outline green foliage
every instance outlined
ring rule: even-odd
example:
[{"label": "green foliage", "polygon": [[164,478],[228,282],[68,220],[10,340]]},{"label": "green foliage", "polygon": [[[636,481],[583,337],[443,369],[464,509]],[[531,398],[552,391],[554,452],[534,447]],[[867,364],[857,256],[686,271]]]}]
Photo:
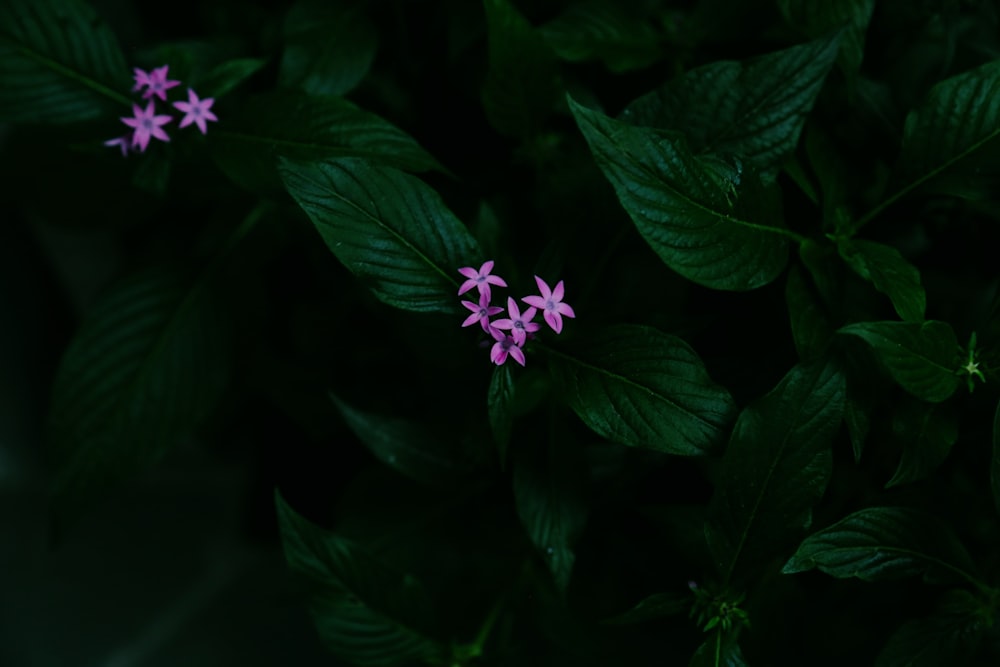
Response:
[{"label": "green foliage", "polygon": [[902,444],[903,452],[898,468],[886,486],[889,487],[923,479],[936,469],[947,457],[958,436],[958,426],[955,416],[946,407],[939,404],[929,404],[917,401],[909,400],[903,402],[893,417],[893,431]]},{"label": "green foliage", "polygon": [[506,462],[506,451],[510,441],[513,420],[512,403],[514,396],[514,386],[511,369],[507,366],[498,366],[493,372],[487,396],[488,416],[493,435],[498,447],[499,457],[502,467]]},{"label": "green foliage", "polygon": [[646,67],[656,62],[662,57],[664,36],[657,28],[654,16],[638,3],[634,6],[625,5],[607,0],[591,0],[577,4],[571,4],[558,16],[541,26],[541,31],[547,43],[560,58],[569,62],[582,62],[601,61],[611,72],[624,72]]},{"label": "green foliage", "polygon": [[857,75],[863,59],[865,36],[875,5],[875,0],[778,0],[778,6],[782,15],[789,24],[811,38],[820,37],[840,28],[844,28],[837,61],[849,80],[853,80]]},{"label": "green foliage", "polygon": [[939,665],[976,664],[988,664],[984,662],[972,662],[975,644],[983,633],[983,619],[980,613],[981,606],[972,594],[962,590],[954,590],[947,593],[933,614],[927,617],[904,622],[890,638],[875,662],[876,667],[890,667],[904,663],[913,667],[935,667]]},{"label": "green foliage", "polygon": [[917,269],[903,258],[895,248],[868,241],[854,240],[839,244],[840,254],[851,268],[861,277],[873,283],[876,289],[889,297],[896,311],[904,321],[919,323],[923,321],[926,307],[926,298]]}]

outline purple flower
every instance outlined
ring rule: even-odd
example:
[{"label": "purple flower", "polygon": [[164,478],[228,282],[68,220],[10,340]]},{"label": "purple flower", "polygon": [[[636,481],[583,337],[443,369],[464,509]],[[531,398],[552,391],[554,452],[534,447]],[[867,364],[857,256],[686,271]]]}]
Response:
[{"label": "purple flower", "polygon": [[133,105],[134,118],[121,117],[122,122],[134,129],[132,140],[132,146],[138,146],[140,152],[144,152],[149,142],[151,136],[165,142],[170,142],[169,136],[159,127],[171,121],[173,117],[166,115],[155,115],[154,102],[150,101],[145,110],[141,109],[138,105]]},{"label": "purple flower", "polygon": [[468,279],[460,286],[458,293],[460,295],[470,290],[474,287],[478,287],[480,295],[484,296],[489,300],[491,296],[491,291],[490,284],[505,287],[508,285],[502,278],[490,274],[494,265],[494,261],[490,260],[482,264],[478,271],[472,267],[464,267],[457,270]]},{"label": "purple flower", "polygon": [[539,277],[535,276],[536,283],[540,292],[540,296],[530,296],[522,298],[522,301],[543,311],[543,316],[546,322],[556,333],[560,333],[563,325],[562,316],[575,318],[575,313],[572,307],[562,301],[564,294],[564,283],[561,279],[551,291],[546,282]]},{"label": "purple flower", "polygon": [[503,333],[496,328],[490,327],[489,332],[496,341],[491,350],[490,359],[497,365],[502,365],[506,360],[510,356],[523,367],[525,364],[525,357],[523,352],[512,336]]},{"label": "purple flower", "polygon": [[144,87],[151,85],[150,74],[143,70],[136,67],[134,70],[134,74],[135,84],[132,89],[133,92],[139,91]]},{"label": "purple flower", "polygon": [[206,121],[216,121],[218,120],[214,113],[210,110],[214,102],[214,98],[207,98],[199,100],[198,95],[189,87],[188,92],[189,102],[174,102],[173,106],[186,114],[180,122],[179,127],[183,128],[193,123],[197,125],[202,134],[207,132]]},{"label": "purple flower", "polygon": [[[156,68],[146,76],[145,84],[149,86],[143,94],[144,100],[157,95],[165,103],[167,90],[180,84],[180,81],[166,79],[169,66],[166,65],[159,68]],[[142,70],[138,70],[136,74],[136,89],[141,88],[139,73]]]},{"label": "purple flower", "polygon": [[132,133],[128,133],[128,134],[103,142],[105,146],[119,146],[123,157],[128,156],[129,148],[132,142]]},{"label": "purple flower", "polygon": [[481,295],[479,304],[468,301],[461,301],[462,305],[473,312],[462,324],[462,327],[466,327],[476,323],[477,321],[481,323],[483,330],[489,332],[490,325],[489,318],[503,311],[503,308],[489,305],[489,298],[485,295]]},{"label": "purple flower", "polygon": [[509,318],[496,320],[493,324],[494,328],[502,330],[509,329],[514,340],[518,345],[524,345],[527,334],[540,330],[540,324],[530,322],[536,312],[536,308],[532,307],[528,308],[522,316],[517,304],[512,297],[508,297],[508,310]]}]

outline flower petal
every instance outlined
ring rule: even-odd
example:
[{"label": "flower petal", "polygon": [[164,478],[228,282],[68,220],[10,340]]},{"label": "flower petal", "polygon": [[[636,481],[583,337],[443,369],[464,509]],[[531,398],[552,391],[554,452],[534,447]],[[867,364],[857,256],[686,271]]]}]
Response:
[{"label": "flower petal", "polygon": [[479,274],[474,268],[470,267],[463,267],[458,269],[458,272],[467,278],[472,279],[478,278]]},{"label": "flower petal", "polygon": [[562,325],[562,320],[559,312],[546,310],[543,315],[546,322],[557,334],[561,333]]},{"label": "flower petal", "polygon": [[552,291],[551,296],[554,301],[562,301],[564,294],[564,281],[560,280]]},{"label": "flower petal", "polygon": [[544,309],[546,304],[545,300],[540,296],[531,295],[531,296],[523,297],[521,300],[529,305],[540,309]]},{"label": "flower petal", "polygon": [[538,276],[536,274],[535,278],[542,300],[546,301],[550,299],[552,293],[546,282]]},{"label": "flower petal", "polygon": [[520,347],[513,347],[508,350],[509,355],[523,367],[525,366],[525,357],[523,352]]}]

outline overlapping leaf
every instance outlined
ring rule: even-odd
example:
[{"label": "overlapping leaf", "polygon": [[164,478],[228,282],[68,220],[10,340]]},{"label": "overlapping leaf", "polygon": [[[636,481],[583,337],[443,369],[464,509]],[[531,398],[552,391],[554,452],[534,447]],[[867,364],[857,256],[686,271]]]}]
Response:
[{"label": "overlapping leaf", "polygon": [[570,106],[598,164],[614,187],[620,201],[643,237],[666,264],[686,278],[711,288],[731,290],[748,290],[770,283],[787,263],[788,249],[787,231],[781,227],[780,203],[774,190],[763,185],[754,171],[746,168],[738,161],[695,157],[680,134],[637,127],[611,119],[598,112],[587,109],[570,99]]},{"label": "overlapping leaf", "polygon": [[873,284],[877,290],[889,297],[896,311],[903,320],[918,323],[923,321],[926,307],[926,298],[918,270],[912,265],[893,247],[873,242],[861,240],[844,241],[839,246],[840,254],[851,268],[859,275]]},{"label": "overlapping leaf", "polygon": [[986,664],[971,661],[977,641],[984,633],[982,606],[969,591],[958,589],[947,592],[936,610],[928,617],[905,622],[891,636],[875,662],[875,667],[893,667],[904,664],[908,667],[937,667],[944,665]]},{"label": "overlapping leaf", "polygon": [[911,399],[902,403],[893,417],[893,431],[902,444],[902,457],[895,473],[886,485],[888,487],[924,479],[945,461],[958,437],[958,424],[954,414],[941,404],[931,405]]},{"label": "overlapping leaf", "polygon": [[454,313],[458,311],[457,268],[477,263],[478,248],[467,229],[443,203],[437,193],[414,176],[360,159],[348,158],[311,163],[281,161],[280,173],[288,191],[309,217],[333,254],[385,303],[407,310]]},{"label": "overlapping leaf", "polygon": [[559,57],[569,62],[601,61],[611,72],[623,72],[649,66],[661,58],[663,37],[656,28],[653,17],[644,15],[641,9],[606,0],[592,0],[582,3],[571,4],[564,12],[539,28],[546,41]]},{"label": "overlapping leaf", "polygon": [[719,444],[736,410],[728,391],[712,381],[696,353],[682,340],[649,327],[626,325],[618,325],[594,331],[570,352],[551,352],[550,368],[557,383],[562,386],[564,399],[583,421],[598,434],[615,442],[681,455],[700,455]]},{"label": "overlapping leaf", "polygon": [[505,465],[506,457],[506,450],[510,440],[513,419],[512,410],[512,402],[514,395],[514,387],[510,367],[505,365],[495,367],[492,377],[487,396],[488,410],[488,416],[491,428],[498,447],[501,466]]},{"label": "overlapping leaf", "polygon": [[840,47],[838,62],[850,81],[856,77],[863,58],[866,32],[874,10],[875,0],[778,0],[778,6],[787,22],[808,37],[819,37],[846,25]]},{"label": "overlapping leaf", "polygon": [[129,70],[115,36],[103,19],[87,4],[78,0],[4,0],[0,5],[0,122],[63,123],[89,120],[118,111],[126,111],[129,100],[126,94],[130,87]]}]

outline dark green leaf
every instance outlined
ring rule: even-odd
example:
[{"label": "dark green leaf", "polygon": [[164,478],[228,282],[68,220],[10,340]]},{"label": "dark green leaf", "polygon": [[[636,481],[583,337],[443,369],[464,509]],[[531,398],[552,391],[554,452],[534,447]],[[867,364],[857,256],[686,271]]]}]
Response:
[{"label": "dark green leaf", "polygon": [[841,40],[838,63],[850,81],[856,77],[863,58],[865,36],[874,8],[875,0],[778,0],[779,9],[788,23],[802,32],[806,37],[815,38],[828,34],[832,31],[846,26]]},{"label": "dark green leaf", "polygon": [[571,4],[562,14],[540,27],[545,40],[560,58],[569,62],[579,62],[602,61],[611,72],[622,72],[646,67],[656,62],[662,55],[661,43],[663,38],[653,23],[655,19],[636,11],[634,7],[604,0],[590,0],[579,4]]},{"label": "dark green leaf", "polygon": [[251,191],[279,191],[281,183],[276,170],[278,156],[296,160],[319,160],[328,158],[359,157],[405,170],[417,172],[440,168],[437,162],[409,136],[380,117],[360,109],[348,101],[336,97],[313,96],[291,91],[278,91],[251,98],[241,105],[240,111],[227,120],[225,128],[214,129],[211,135],[214,159],[232,180]]},{"label": "dark green leaf", "polygon": [[393,571],[351,541],[319,528],[299,515],[276,493],[278,519],[285,556],[291,571],[306,582],[313,617],[322,641],[335,655],[359,667],[387,667],[410,664],[414,660],[441,660],[446,653],[443,647],[414,628],[427,621],[430,605],[418,583],[411,577]]},{"label": "dark green leaf", "polygon": [[238,58],[225,61],[214,67],[203,76],[198,83],[199,91],[203,91],[202,97],[221,98],[252,76],[267,64],[267,60],[260,58]]},{"label": "dark green leaf", "polygon": [[918,398],[930,402],[942,402],[951,396],[959,385],[958,366],[958,345],[952,326],[940,321],[928,321],[921,324],[889,321],[885,322],[860,322],[843,327],[837,332],[860,337],[868,343],[899,385]]},{"label": "dark green leaf", "polygon": [[343,95],[355,88],[368,72],[375,57],[378,45],[378,35],[374,26],[363,13],[363,3],[346,0],[298,0],[288,12],[284,26],[285,48],[281,62],[279,78],[280,85],[297,87],[308,93],[319,95]]},{"label": "dark green leaf", "polygon": [[720,443],[736,409],[728,392],[712,381],[696,353],[683,340],[648,327],[628,325],[618,325],[594,331],[568,353],[550,351],[550,367],[556,382],[564,388],[562,396],[583,421],[598,434],[618,443],[682,455],[700,455]]},{"label": "dark green leaf", "polygon": [[786,285],[785,296],[790,319],[793,340],[800,359],[804,362],[812,361],[818,358],[825,352],[833,335],[833,329],[825,312],[816,295],[811,291],[798,267],[793,266],[788,273]]},{"label": "dark green leaf", "polygon": [[628,611],[602,621],[609,625],[628,625],[680,614],[691,608],[694,599],[688,590],[684,592],[666,592],[653,594],[645,598]]},{"label": "dark green leaf", "polygon": [[893,417],[893,432],[902,443],[903,452],[900,463],[892,479],[886,484],[887,488],[901,484],[918,481],[926,477],[945,461],[958,436],[958,425],[954,416],[946,407],[940,404],[932,405],[909,399],[899,407]]},{"label": "dark green leaf", "polygon": [[90,120],[126,110],[130,100],[126,95],[131,86],[123,54],[111,29],[85,2],[72,0],[4,0],[0,5],[0,122],[63,123]]},{"label": "dark green leaf", "polygon": [[890,580],[920,575],[931,581],[956,579],[976,583],[975,568],[968,554],[948,525],[936,517],[919,510],[899,507],[874,507],[861,510],[806,538],[782,569],[786,575],[816,568],[836,578],[856,577],[864,581]]},{"label": "dark green leaf", "polygon": [[734,428],[723,461],[722,475],[710,505],[710,548],[725,582],[731,582],[736,574],[752,569],[781,552],[785,544],[799,531],[808,527],[813,506],[823,494],[832,471],[831,442],[839,427],[844,408],[845,383],[842,375],[829,365],[795,366],[771,392],[743,410]]},{"label": "dark green leaf", "polygon": [[998,513],[1000,513],[1000,403],[999,401],[994,416],[992,436],[992,456],[990,476],[992,492],[994,503]]},{"label": "dark green leaf", "polygon": [[556,100],[556,59],[539,31],[535,30],[508,0],[483,0],[487,20],[489,49],[489,65],[482,93],[482,101],[490,124],[500,133],[519,138],[528,138],[538,133],[544,120],[551,111]]},{"label": "dark green leaf", "polygon": [[49,443],[57,463],[56,494],[61,510],[75,512],[74,505],[142,472],[158,462],[171,447],[194,430],[211,413],[226,385],[228,370],[227,338],[218,306],[207,284],[198,282],[192,289],[174,273],[150,272],[135,276],[114,288],[95,305],[65,352],[54,381],[48,424]]},{"label": "dark green leaf", "polygon": [[401,473],[421,483],[432,485],[457,478],[467,467],[463,461],[458,446],[453,442],[447,441],[444,436],[431,432],[423,423],[384,415],[372,414],[356,409],[331,393],[331,398],[350,429],[380,461]]},{"label": "dark green leaf", "polygon": [[724,637],[722,631],[716,631],[713,636],[705,641],[697,650],[689,663],[689,667],[747,667],[747,663],[743,657],[740,647],[735,638],[730,635]]},{"label": "dark green leaf", "polygon": [[655,128],[683,132],[692,152],[737,156],[769,178],[775,175],[783,159],[795,149],[806,116],[810,111],[837,56],[839,36],[833,36],[766,55],[744,64],[731,61],[722,61],[700,67],[637,99],[623,111],[621,118],[628,123]]},{"label": "dark green leaf", "polygon": [[859,240],[843,241],[839,246],[840,254],[851,268],[860,276],[874,284],[876,289],[889,297],[896,311],[903,320],[919,323],[923,321],[926,307],[926,299],[918,270],[905,259],[895,248],[874,242]]},{"label": "dark green leaf", "polygon": [[690,153],[682,135],[628,125],[582,107],[570,98],[569,104],[598,164],[614,187],[620,201],[641,234],[666,264],[683,276],[700,284],[717,289],[747,290],[762,286],[775,279],[788,261],[788,232],[781,227],[780,203],[773,189],[764,187],[755,173],[737,162],[726,162],[716,158],[699,158]]},{"label": "dark green leaf", "polygon": [[475,264],[478,269],[476,244],[466,228],[443,203],[437,193],[417,178],[392,168],[379,166],[362,159],[347,158],[313,163],[299,163],[283,160],[279,169],[286,188],[310,218],[329,248],[345,266],[370,287],[378,298],[388,304],[407,310],[458,313],[457,268]]},{"label": "dark green leaf", "polygon": [[498,447],[499,459],[503,468],[506,461],[506,452],[510,439],[513,419],[512,410],[512,402],[515,394],[513,380],[509,365],[501,365],[494,369],[488,392],[488,415],[492,431]]},{"label": "dark green leaf", "polygon": [[908,667],[939,667],[949,665],[961,665],[978,664],[969,662],[974,642],[983,629],[980,605],[972,594],[963,590],[953,590],[948,592],[936,611],[926,618],[909,621],[901,625],[891,637],[877,659],[874,667],[895,667],[901,665]]},{"label": "dark green leaf", "polygon": [[587,510],[584,497],[586,474],[581,448],[564,434],[554,433],[543,447],[524,447],[516,451],[513,463],[513,490],[516,509],[529,537],[552,573],[557,589],[564,592],[568,585],[575,559],[573,547],[586,522]]}]

